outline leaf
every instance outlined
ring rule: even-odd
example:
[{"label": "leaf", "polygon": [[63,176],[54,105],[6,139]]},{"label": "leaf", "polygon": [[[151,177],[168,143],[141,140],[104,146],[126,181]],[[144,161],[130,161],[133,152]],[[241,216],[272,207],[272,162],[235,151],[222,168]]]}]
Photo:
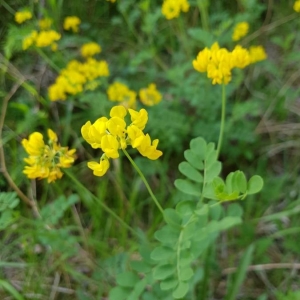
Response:
[{"label": "leaf", "polygon": [[168,224],[172,227],[179,228],[181,227],[181,218],[179,214],[173,209],[172,208],[168,208],[164,210],[164,218],[167,224]]},{"label": "leaf", "polygon": [[150,266],[146,263],[143,261],[135,261],[135,260],[130,262],[131,268],[136,271],[142,273],[146,273],[150,271],[151,270],[151,266]]},{"label": "leaf", "polygon": [[238,269],[234,277],[234,279],[231,285],[225,298],[225,300],[233,300],[237,298],[237,295],[240,287],[243,282],[247,272],[247,269],[251,262],[254,249],[254,245],[250,245],[243,256],[238,268]]},{"label": "leaf", "polygon": [[179,237],[180,231],[175,229],[169,225],[166,225],[159,230],[155,232],[154,237],[159,241],[163,243],[169,243],[173,245],[176,243]]},{"label": "leaf", "polygon": [[189,216],[193,214],[195,209],[196,203],[193,201],[180,201],[176,206],[176,210],[182,217],[185,216]]},{"label": "leaf", "polygon": [[187,162],[183,162],[179,164],[179,168],[180,172],[188,178],[196,182],[200,182],[199,183],[203,182],[203,178],[202,174],[198,171],[192,166]]},{"label": "leaf", "polygon": [[189,28],[187,31],[189,36],[190,36],[194,39],[199,42],[202,42],[204,47],[209,47],[213,44],[214,40],[214,36],[209,32],[201,28],[197,27],[195,28]]},{"label": "leaf", "polygon": [[119,286],[112,288],[109,293],[109,300],[126,300],[128,295],[129,295],[131,290],[130,289],[126,289]]},{"label": "leaf", "polygon": [[183,281],[187,281],[191,279],[194,274],[194,272],[192,268],[190,267],[189,267],[182,269],[180,272],[180,280]]},{"label": "leaf", "polygon": [[175,273],[176,269],[175,270],[175,265],[167,264],[163,264],[165,265],[159,265],[155,267],[153,271],[153,275],[154,279],[159,280],[163,280],[169,277]]},{"label": "leaf", "polygon": [[17,300],[25,300],[21,294],[9,283],[5,281],[0,279],[0,288],[1,288],[0,290],[4,289]]},{"label": "leaf", "polygon": [[176,187],[179,191],[183,192],[189,195],[198,196],[200,197],[201,196],[200,187],[198,187],[191,182],[187,180],[181,179],[176,179],[174,183]]},{"label": "leaf", "polygon": [[207,144],[205,140],[201,137],[197,137],[197,138],[191,140],[190,144],[190,148],[192,151],[200,160],[204,160],[207,148]]},{"label": "leaf", "polygon": [[151,258],[154,260],[159,261],[169,259],[173,259],[171,258],[175,257],[175,253],[173,249],[168,247],[158,246],[160,247],[156,247],[151,253]]},{"label": "leaf", "polygon": [[244,173],[240,171],[237,171],[236,180],[235,178],[238,189],[238,191],[244,194],[246,192],[247,188],[247,182],[246,177]]},{"label": "leaf", "polygon": [[16,192],[1,192],[0,195],[0,212],[5,210],[8,209],[12,209],[16,207],[19,203],[20,200],[18,198]]},{"label": "leaf", "polygon": [[187,161],[195,168],[199,170],[203,170],[204,166],[202,160],[196,154],[192,152],[193,151],[189,149],[185,151],[184,152],[184,156]]},{"label": "leaf", "polygon": [[228,217],[232,216],[230,217],[241,217],[243,214],[243,210],[240,204],[236,203],[232,203],[228,208],[227,215]]},{"label": "leaf", "polygon": [[177,287],[173,293],[172,294],[175,299],[179,299],[184,297],[187,293],[189,289],[189,283],[185,282],[179,282],[178,286]]},{"label": "leaf", "polygon": [[134,287],[136,283],[140,280],[138,276],[134,273],[129,271],[122,273],[117,276],[116,280],[119,286],[127,288],[128,287]]},{"label": "leaf", "polygon": [[160,283],[160,286],[161,290],[167,290],[174,289],[178,284],[178,280],[176,279],[167,279],[169,280],[165,280]]},{"label": "leaf", "polygon": [[206,169],[205,178],[205,182],[210,182],[214,179],[220,174],[222,166],[221,162],[217,161],[216,161],[210,165],[211,166]]},{"label": "leaf", "polygon": [[258,175],[253,175],[248,182],[247,191],[249,195],[257,193],[263,188],[264,183],[262,177],[261,177]]}]

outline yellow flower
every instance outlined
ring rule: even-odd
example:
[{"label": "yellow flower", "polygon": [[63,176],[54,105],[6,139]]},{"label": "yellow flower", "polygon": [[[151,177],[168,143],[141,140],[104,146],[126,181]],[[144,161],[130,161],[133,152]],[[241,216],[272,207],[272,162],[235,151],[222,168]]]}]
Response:
[{"label": "yellow flower", "polygon": [[[95,176],[103,176],[107,171],[109,167],[109,159],[114,159],[119,157],[119,150],[124,149],[129,145],[138,150],[140,154],[152,160],[159,158],[162,154],[161,150],[157,150],[158,140],[151,141],[149,134],[144,135],[143,130],[148,120],[148,114],[145,109],[141,109],[139,112],[132,109],[127,109],[123,106],[114,106],[110,112],[110,120],[103,116],[93,124],[89,121],[81,127],[81,131],[83,138],[94,148],[101,148],[104,153],[100,159],[100,163],[94,162],[89,162],[88,167],[92,169]],[[128,110],[131,117],[131,123],[127,126],[125,119]]]},{"label": "yellow flower", "polygon": [[249,52],[250,58],[251,63],[255,63],[259,61],[264,60],[267,58],[267,55],[263,47],[261,46],[252,46],[249,48]]},{"label": "yellow flower", "polygon": [[80,50],[82,56],[85,57],[85,58],[94,56],[96,54],[100,53],[102,49],[101,50],[101,46],[94,42],[90,42],[83,45]]},{"label": "yellow flower", "polygon": [[71,30],[76,33],[77,32],[79,31],[79,26],[81,22],[81,20],[76,16],[68,16],[70,17],[66,17],[64,21],[63,28],[66,30]]},{"label": "yellow flower", "polygon": [[234,41],[238,41],[239,40],[243,37],[246,36],[249,30],[249,23],[245,22],[240,22],[235,26],[234,31],[232,36],[232,40]]},{"label": "yellow flower", "polygon": [[44,19],[40,19],[38,23],[39,26],[41,30],[48,30],[51,26],[53,22],[54,21],[50,18],[42,18]]},{"label": "yellow flower", "polygon": [[25,150],[30,156],[23,160],[29,165],[25,167],[23,172],[26,176],[31,179],[40,178],[38,179],[47,178],[48,183],[49,183],[61,178],[63,174],[59,168],[69,168],[74,162],[76,149],[68,149],[68,147],[62,147],[57,143],[58,139],[56,133],[49,129],[48,128],[48,133],[49,143],[45,144],[41,133],[35,132],[30,135],[28,140],[23,138],[22,143]]},{"label": "yellow flower", "polygon": [[19,11],[21,12],[16,12],[15,17],[15,21],[20,24],[32,18],[32,13],[29,11]]},{"label": "yellow flower", "polygon": [[179,17],[181,11],[183,12],[187,12],[189,9],[189,4],[187,0],[164,0],[162,7],[162,13],[168,20]]},{"label": "yellow flower", "polygon": [[88,167],[93,170],[93,174],[96,176],[101,176],[105,175],[105,174],[109,168],[110,164],[108,159],[105,154],[101,157],[100,162],[101,163],[92,162],[88,162]]},{"label": "yellow flower", "polygon": [[203,50],[199,52],[196,59],[194,60],[193,61],[193,65],[194,69],[195,69],[200,72],[206,72],[207,70],[208,64],[210,63],[211,59],[211,50],[207,48],[204,48]]},{"label": "yellow flower", "polygon": [[237,44],[231,54],[232,67],[243,68],[244,68],[250,64],[250,55],[248,50]]},{"label": "yellow flower", "polygon": [[34,31],[31,32],[30,35],[29,35],[23,39],[22,44],[22,48],[23,50],[27,50],[30,46],[34,44],[38,35],[38,32],[34,30]]},{"label": "yellow flower", "polygon": [[300,0],[298,0],[296,1],[295,2],[293,6],[293,8],[296,12],[300,13]]},{"label": "yellow flower", "polygon": [[150,83],[152,84],[149,84],[148,88],[141,89],[139,92],[140,100],[143,104],[148,106],[152,106],[159,103],[161,101],[162,97],[161,93],[156,89],[156,85],[154,83]]},{"label": "yellow flower", "polygon": [[136,99],[136,92],[133,91],[129,89],[126,85],[119,82],[114,82],[114,83],[110,85],[107,91],[108,97],[110,101],[114,101],[121,102],[126,107],[130,107],[134,108],[135,107]]},{"label": "yellow flower", "polygon": [[53,30],[47,30],[43,31],[40,31],[35,40],[35,45],[38,47],[44,47],[51,46],[54,42],[59,40],[61,37],[61,35],[57,32]]}]

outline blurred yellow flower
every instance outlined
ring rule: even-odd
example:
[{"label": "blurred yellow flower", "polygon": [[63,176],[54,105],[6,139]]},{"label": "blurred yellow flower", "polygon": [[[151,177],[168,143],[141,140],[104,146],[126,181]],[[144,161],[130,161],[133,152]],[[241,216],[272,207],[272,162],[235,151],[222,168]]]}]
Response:
[{"label": "blurred yellow flower", "polygon": [[76,33],[77,32],[79,31],[79,26],[81,22],[81,20],[76,16],[68,16],[70,17],[66,17],[64,20],[63,28],[66,30],[71,30]]},{"label": "blurred yellow flower", "polygon": [[27,36],[23,39],[22,44],[22,48],[23,50],[27,50],[30,46],[34,44],[36,39],[38,35],[38,32],[34,30],[35,31],[33,31]]},{"label": "blurred yellow flower", "polygon": [[162,13],[168,20],[179,17],[181,11],[184,12],[188,12],[190,6],[188,1],[186,0],[164,0],[162,7]]},{"label": "blurred yellow flower", "polygon": [[[136,111],[132,109],[127,109],[123,106],[114,106],[110,112],[110,119],[102,117],[97,120],[93,124],[89,121],[81,127],[81,131],[83,138],[94,148],[99,148],[104,152],[100,159],[100,163],[96,162],[88,162],[88,167],[93,170],[93,174],[96,176],[102,176],[106,173],[110,166],[109,159],[114,159],[119,157],[119,149],[125,149],[130,145],[139,151],[141,155],[152,160],[158,159],[162,154],[161,150],[157,150],[158,141],[157,139],[152,142],[149,134],[144,134],[142,130],[144,129],[148,120],[148,113],[144,108],[139,111]],[[131,123],[127,126],[125,119],[128,111],[131,118]]]},{"label": "blurred yellow flower", "polygon": [[259,61],[261,61],[267,59],[267,55],[263,47],[261,46],[252,46],[249,48],[249,52],[250,58],[251,63],[255,63]]},{"label": "blurred yellow flower", "polygon": [[38,47],[46,47],[51,46],[54,42],[58,41],[61,37],[60,33],[57,32],[53,30],[47,30],[39,32],[35,40],[35,45]]},{"label": "blurred yellow flower", "polygon": [[15,21],[20,24],[32,18],[32,13],[29,11],[20,11],[15,13]]},{"label": "blurred yellow flower", "polygon": [[80,50],[82,56],[85,57],[85,58],[94,56],[96,54],[100,53],[102,49],[101,50],[101,46],[94,42],[90,42],[83,45]]},{"label": "blurred yellow flower", "polygon": [[293,6],[293,8],[296,12],[300,13],[300,0],[298,0],[296,1],[295,2]]},{"label": "blurred yellow flower", "polygon": [[50,29],[51,26],[53,22],[54,21],[50,18],[42,18],[44,19],[40,19],[38,23],[39,26],[41,30],[45,30]]},{"label": "blurred yellow flower", "polygon": [[49,140],[47,145],[44,143],[43,137],[41,133],[37,132],[32,133],[29,137],[29,139],[23,139],[22,144],[25,150],[30,156],[23,160],[29,165],[25,167],[23,173],[27,175],[28,178],[33,179],[37,178],[40,179],[47,178],[48,182],[49,183],[61,178],[63,174],[59,168],[69,168],[74,163],[76,150],[74,149],[69,150],[68,147],[62,147],[57,143],[58,139],[56,133],[49,129],[47,130]]},{"label": "blurred yellow flower", "polygon": [[109,86],[107,92],[109,100],[112,101],[120,102],[125,106],[128,108],[134,108],[136,103],[136,98],[137,94],[133,91],[128,88],[125,84],[119,82],[115,82]]},{"label": "blurred yellow flower", "polygon": [[249,23],[247,22],[241,22],[237,24],[236,25],[232,36],[232,40],[235,41],[237,41],[241,39],[242,37],[246,36],[249,30]]},{"label": "blurred yellow flower", "polygon": [[162,96],[160,92],[156,89],[156,85],[153,83],[152,83],[146,88],[140,89],[139,94],[140,100],[144,105],[151,106],[158,104],[162,99]]}]

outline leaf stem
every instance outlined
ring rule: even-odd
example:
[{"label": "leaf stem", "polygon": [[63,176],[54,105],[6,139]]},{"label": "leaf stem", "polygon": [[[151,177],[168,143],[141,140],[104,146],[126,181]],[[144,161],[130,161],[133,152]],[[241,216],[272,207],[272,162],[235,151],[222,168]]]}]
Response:
[{"label": "leaf stem", "polygon": [[135,235],[138,236],[138,233],[131,227],[126,223],[117,215],[116,215],[114,211],[112,210],[104,203],[99,199],[85,187],[82,183],[78,181],[72,173],[68,170],[64,169],[64,173],[79,187],[86,191],[101,207],[117,220],[118,220],[120,224],[121,224]]},{"label": "leaf stem", "polygon": [[222,104],[221,121],[220,130],[218,143],[217,150],[217,156],[219,156],[222,144],[224,132],[225,123],[226,105],[226,88],[224,83],[223,82],[222,89]]},{"label": "leaf stem", "polygon": [[163,216],[164,214],[164,213],[163,209],[159,203],[146,179],[142,172],[139,168],[135,163],[128,153],[125,149],[122,149],[124,153],[128,159],[140,176],[146,187],[151,197],[162,214]]}]

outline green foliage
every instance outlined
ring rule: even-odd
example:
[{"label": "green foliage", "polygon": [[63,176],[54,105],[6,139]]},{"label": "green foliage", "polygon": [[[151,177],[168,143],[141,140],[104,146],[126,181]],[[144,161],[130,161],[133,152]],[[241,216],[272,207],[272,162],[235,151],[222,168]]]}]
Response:
[{"label": "green foliage", "polygon": [[0,195],[0,230],[4,230],[5,229],[10,225],[17,220],[19,216],[18,212],[13,209],[18,206],[19,202],[20,201],[15,192],[1,192]]}]

